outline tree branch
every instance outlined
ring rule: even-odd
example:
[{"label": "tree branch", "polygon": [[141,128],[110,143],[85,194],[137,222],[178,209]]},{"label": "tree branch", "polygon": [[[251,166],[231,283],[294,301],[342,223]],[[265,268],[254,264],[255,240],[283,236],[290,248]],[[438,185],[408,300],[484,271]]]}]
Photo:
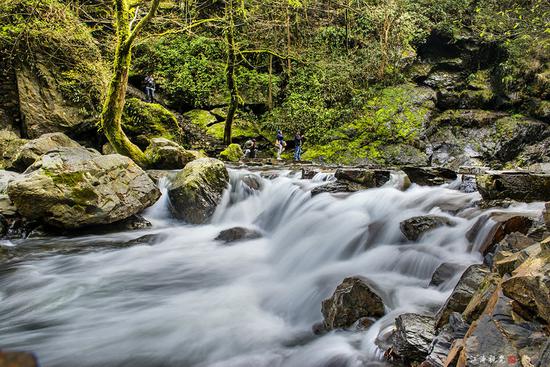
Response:
[{"label": "tree branch", "polygon": [[153,0],[150,8],[149,11],[145,17],[140,20],[133,30],[132,30],[130,35],[126,41],[124,45],[126,49],[129,49],[137,36],[142,29],[154,16],[159,6],[160,2],[160,0]]}]

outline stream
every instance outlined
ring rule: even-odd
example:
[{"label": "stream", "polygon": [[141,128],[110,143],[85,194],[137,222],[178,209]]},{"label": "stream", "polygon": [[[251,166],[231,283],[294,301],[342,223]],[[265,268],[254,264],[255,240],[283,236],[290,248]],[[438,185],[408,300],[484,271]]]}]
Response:
[{"label": "stream", "polygon": [[[209,225],[192,226],[173,220],[169,212],[165,180],[161,181],[164,196],[143,214],[154,225],[149,229],[129,232],[36,240],[4,241],[3,246],[41,246],[54,242],[87,247],[85,251],[36,256],[0,266],[0,348],[33,351],[43,366],[102,366],[297,367],[384,366],[381,350],[375,340],[387,336],[397,315],[405,312],[434,313],[445,300],[458,280],[458,275],[437,287],[428,286],[433,273],[440,264],[447,262],[466,266],[483,260],[465,235],[483,212],[473,204],[480,199],[479,193],[464,193],[454,189],[455,183],[438,187],[411,186],[406,192],[398,190],[401,178],[397,175],[385,186],[352,194],[311,196],[310,190],[334,179],[330,174],[319,174],[311,180],[302,180],[299,173],[276,171],[269,174],[242,170],[230,170],[231,184]],[[344,278],[353,275],[361,275],[370,279],[380,291],[388,313],[365,332],[334,331],[319,337],[312,333],[312,324],[322,321],[321,304]],[[454,226],[435,229],[413,243],[405,239],[399,228],[400,221],[427,213],[448,217]],[[262,238],[227,245],[215,239],[221,231],[237,225],[262,232]],[[150,242],[131,246],[94,246],[100,243],[122,243],[150,234]],[[521,204],[521,211],[541,211],[540,204]],[[255,191],[245,184],[252,179],[261,187]],[[478,233],[479,238],[490,229],[489,224]]]}]

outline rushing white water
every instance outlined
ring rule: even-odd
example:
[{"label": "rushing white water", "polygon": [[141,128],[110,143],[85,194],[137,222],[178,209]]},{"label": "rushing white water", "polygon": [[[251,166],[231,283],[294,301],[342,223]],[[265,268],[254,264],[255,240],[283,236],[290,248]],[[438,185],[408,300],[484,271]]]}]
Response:
[{"label": "rushing white water", "polygon": [[[443,261],[466,265],[481,261],[480,254],[472,253],[465,234],[481,213],[472,204],[480,198],[477,193],[467,194],[444,187],[412,187],[403,193],[390,185],[401,185],[398,175],[385,187],[368,190],[343,197],[321,194],[312,198],[309,190],[334,179],[330,174],[303,181],[288,171],[272,179],[261,178],[256,172],[231,171],[231,186],[209,225],[189,226],[169,219],[166,195],[145,214],[156,226],[145,232],[111,235],[123,240],[146,233],[162,234],[154,244],[67,255],[43,257],[14,264],[0,272],[0,348],[35,351],[44,366],[214,366],[218,367],[271,366],[299,367],[384,365],[374,339],[389,330],[396,315],[405,312],[433,312],[447,297],[457,279],[446,282],[437,288],[427,287],[433,272]],[[311,333],[311,326],[322,319],[320,305],[343,279],[351,275],[362,275],[371,279],[382,292],[388,314],[364,333],[332,332],[320,337]],[[432,213],[448,217],[455,225],[430,231],[416,243],[407,242],[399,230],[401,220]],[[214,239],[220,231],[235,226],[241,226],[262,231],[262,238],[226,246]],[[72,242],[100,240],[102,236],[71,239]],[[261,188],[255,191],[244,183],[251,180]],[[521,210],[541,210],[538,205],[530,205]]]}]

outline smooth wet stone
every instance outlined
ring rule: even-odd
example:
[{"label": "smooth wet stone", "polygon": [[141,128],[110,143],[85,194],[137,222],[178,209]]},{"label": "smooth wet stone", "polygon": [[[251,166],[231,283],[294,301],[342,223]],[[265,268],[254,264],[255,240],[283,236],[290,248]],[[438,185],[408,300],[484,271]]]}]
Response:
[{"label": "smooth wet stone", "polygon": [[216,159],[210,158],[203,158],[191,162],[182,170],[173,177],[168,193],[170,201],[171,210],[176,217],[192,224],[202,224],[209,220],[216,208],[221,202],[223,193],[229,184],[229,175],[224,163]]},{"label": "smooth wet stone", "polygon": [[342,328],[349,328],[358,320],[367,317],[377,318],[381,317],[386,313],[382,299],[376,294],[366,278],[355,276],[346,278],[336,289],[331,297],[323,301],[321,310],[324,317],[324,326],[325,330],[330,330]]},{"label": "smooth wet stone", "polygon": [[446,281],[450,279],[459,272],[464,270],[464,266],[459,264],[449,263],[444,263],[439,265],[433,274],[430,282],[428,286],[438,286],[442,284]]},{"label": "smooth wet stone", "polygon": [[506,199],[510,199],[523,202],[544,201],[550,200],[550,174],[538,174],[521,171],[490,171],[483,175],[477,176],[477,185],[480,193],[485,200]]},{"label": "smooth wet stone", "polygon": [[457,173],[449,169],[438,167],[409,167],[403,167],[402,169],[407,175],[412,183],[424,186],[436,186],[451,182],[457,179]]},{"label": "smooth wet stone", "polygon": [[393,351],[407,363],[424,361],[429,352],[431,344],[435,337],[435,329],[434,327],[435,321],[433,317],[409,313],[400,315],[396,318],[395,323],[396,329],[392,336]]},{"label": "smooth wet stone", "polygon": [[410,218],[400,223],[400,227],[401,231],[409,241],[416,241],[425,233],[437,228],[444,226],[449,226],[453,224],[447,217],[432,215],[427,215],[425,216],[421,216]]}]

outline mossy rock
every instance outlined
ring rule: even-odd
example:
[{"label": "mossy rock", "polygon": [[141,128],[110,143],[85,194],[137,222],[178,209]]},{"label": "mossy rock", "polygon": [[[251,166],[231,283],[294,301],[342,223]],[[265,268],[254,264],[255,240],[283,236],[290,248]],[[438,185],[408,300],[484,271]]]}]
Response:
[{"label": "mossy rock", "polygon": [[203,129],[207,129],[210,126],[218,122],[218,120],[215,115],[214,115],[208,111],[199,109],[195,109],[185,113],[184,116],[189,119],[191,123],[198,126]]},{"label": "mossy rock", "polygon": [[244,154],[239,144],[230,144],[225,150],[220,153],[220,159],[225,160],[223,161],[237,162],[242,158]]},{"label": "mossy rock", "polygon": [[165,169],[170,170],[183,168],[188,163],[196,159],[197,159],[195,153],[186,150],[178,144],[167,139],[163,138],[152,138],[151,143],[145,152],[145,156],[149,162],[149,167],[152,169]]},{"label": "mossy rock", "polygon": [[397,86],[385,88],[381,90],[369,100],[364,108],[362,116],[326,133],[331,137],[329,142],[322,145],[311,145],[306,142],[302,158],[306,160],[316,160],[331,163],[353,164],[376,163],[385,163],[384,154],[381,150],[383,146],[410,145],[417,140],[420,133],[424,129],[431,117],[435,104],[436,94],[432,89],[424,87],[418,87],[412,84],[405,84]]},{"label": "mossy rock", "polygon": [[148,146],[152,138],[163,138],[175,141],[180,141],[183,136],[183,131],[179,125],[174,114],[164,107],[155,103],[147,103],[136,98],[131,98],[126,101],[122,122],[123,129],[130,139],[141,148],[144,149]]}]

